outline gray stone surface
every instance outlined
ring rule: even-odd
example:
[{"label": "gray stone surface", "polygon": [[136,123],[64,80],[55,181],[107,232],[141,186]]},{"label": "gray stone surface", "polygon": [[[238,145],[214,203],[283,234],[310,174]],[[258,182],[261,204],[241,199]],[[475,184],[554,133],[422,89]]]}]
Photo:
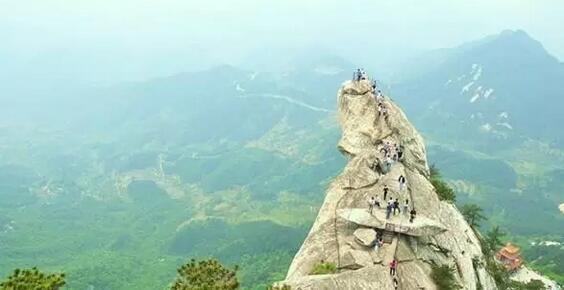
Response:
[{"label": "gray stone surface", "polygon": [[533,280],[539,280],[543,283],[545,284],[545,288],[548,290],[560,290],[562,289],[556,282],[549,279],[527,268],[523,267],[511,275],[511,279],[520,282],[527,283]]},{"label": "gray stone surface", "polygon": [[346,208],[348,209],[341,209],[337,210],[337,213],[340,218],[346,221],[354,223],[365,227],[378,228],[384,228],[385,224],[383,221],[370,214],[366,209],[352,209]]},{"label": "gray stone surface", "polygon": [[340,218],[361,226],[370,227],[385,230],[389,230],[398,233],[414,236],[431,236],[440,234],[448,230],[441,224],[424,216],[417,217],[413,222],[409,222],[409,216],[401,214],[393,216],[389,219],[386,219],[386,212],[379,210],[374,210],[372,215],[365,210],[367,209],[349,208],[337,210]]},{"label": "gray stone surface", "polygon": [[352,270],[331,275],[318,275],[300,276],[290,281],[284,281],[277,284],[277,285],[281,285],[285,284],[291,286],[291,290],[341,290],[378,289],[394,289],[386,266],[378,265],[373,265],[356,270]]},{"label": "gray stone surface", "polygon": [[370,255],[367,251],[355,250],[349,250],[344,253],[341,263],[341,269],[351,269],[356,270],[368,266],[372,265],[373,263],[372,257]]},{"label": "gray stone surface", "polygon": [[376,231],[370,228],[360,228],[356,230],[355,230],[353,234],[356,239],[357,242],[364,246],[369,247],[374,246],[376,239]]}]

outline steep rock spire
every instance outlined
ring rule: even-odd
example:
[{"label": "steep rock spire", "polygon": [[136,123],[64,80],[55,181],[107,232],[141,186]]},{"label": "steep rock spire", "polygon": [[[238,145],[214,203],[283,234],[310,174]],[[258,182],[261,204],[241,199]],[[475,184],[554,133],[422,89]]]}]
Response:
[{"label": "steep rock spire", "polygon": [[[285,281],[279,283],[290,285],[294,289],[393,289],[393,282],[388,265],[394,259],[398,260],[397,277],[401,289],[436,289],[430,277],[432,263],[449,265],[455,268],[458,281],[466,289],[475,290],[479,284],[485,289],[496,289],[495,283],[483,267],[472,262],[484,260],[478,239],[455,206],[439,199],[429,180],[429,171],[423,139],[411,124],[403,112],[389,97],[378,98],[372,93],[370,81],[346,81],[338,92],[338,119],[343,132],[337,147],[349,160],[342,173],[334,179],[328,188],[326,198],[308,235],[292,262]],[[386,217],[386,201],[382,200],[385,185],[389,188],[387,198],[399,199],[401,206],[409,199],[408,211]],[[315,266],[323,261],[337,265],[337,273],[323,275],[310,275]],[[386,242],[376,251],[373,246],[367,246],[370,230],[381,235]],[[382,207],[375,207],[370,215],[367,201],[373,196],[378,196]],[[386,152],[395,155],[398,148],[402,152],[401,160],[391,161],[395,156],[386,156]],[[407,182],[404,188],[399,187],[398,176],[404,176]],[[415,219],[411,223],[409,211],[414,208],[418,211]],[[360,230],[364,238],[359,242]]]}]

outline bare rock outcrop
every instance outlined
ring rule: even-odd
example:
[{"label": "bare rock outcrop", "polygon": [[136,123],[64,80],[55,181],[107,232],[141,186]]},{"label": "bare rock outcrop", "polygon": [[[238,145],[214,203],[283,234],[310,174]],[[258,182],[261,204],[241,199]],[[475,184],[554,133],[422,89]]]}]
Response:
[{"label": "bare rock outcrop", "polygon": [[[429,180],[430,175],[423,138],[410,123],[400,108],[388,97],[378,100],[371,91],[370,81],[344,82],[338,93],[338,117],[343,133],[337,147],[349,160],[342,173],[333,180],[328,189],[325,200],[309,233],[291,264],[285,281],[279,282],[298,289],[393,289],[393,282],[388,265],[394,259],[398,260],[397,277],[400,289],[437,289],[430,277],[431,264],[447,264],[455,268],[456,279],[463,289],[497,289],[493,280],[478,261],[484,261],[478,238],[454,205],[440,200]],[[336,273],[324,275],[310,275],[313,268],[322,261],[337,265]],[[373,247],[364,237],[368,230],[376,232],[385,241],[381,247]],[[382,199],[384,186],[389,188],[387,198],[402,204],[392,213],[386,213],[386,201]],[[383,202],[370,213],[366,201],[372,196],[376,196]],[[398,182],[398,176],[405,176],[406,186],[400,186]],[[415,207],[416,215],[411,220],[411,211]],[[357,242],[360,235],[362,242]]]},{"label": "bare rock outcrop", "polygon": [[434,236],[446,231],[448,230],[442,225],[437,222],[423,216],[417,218],[410,222],[405,215],[393,216],[387,219],[386,214],[382,211],[376,211],[371,214],[365,209],[351,209],[347,208],[338,210],[338,217],[362,227],[375,228],[413,236]]},{"label": "bare rock outcrop", "polygon": [[355,230],[353,234],[357,241],[362,245],[368,247],[374,246],[374,245],[376,241],[376,236],[377,232],[374,230],[370,228],[360,228],[356,230]]},{"label": "bare rock outcrop", "polygon": [[534,280],[538,280],[542,282],[545,286],[547,290],[558,290],[562,288],[555,282],[529,269],[525,267],[524,267],[513,273],[511,277],[513,280],[521,282],[526,283],[530,282]]}]

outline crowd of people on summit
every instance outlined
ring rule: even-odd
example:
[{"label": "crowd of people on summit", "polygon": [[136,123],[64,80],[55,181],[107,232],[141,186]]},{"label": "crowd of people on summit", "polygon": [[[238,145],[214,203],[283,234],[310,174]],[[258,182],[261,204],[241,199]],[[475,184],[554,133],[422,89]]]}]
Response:
[{"label": "crowd of people on summit", "polygon": [[[394,198],[390,196],[391,192],[389,187],[386,183],[383,188],[383,195],[382,202],[381,201],[378,196],[372,196],[367,200],[368,206],[368,212],[373,215],[374,209],[381,209],[384,205],[381,203],[383,202],[387,204],[385,205],[386,215],[386,219],[389,219],[393,216],[403,213],[404,217],[409,215],[409,222],[412,223],[416,216],[416,212],[414,208],[411,208],[410,204],[409,199],[405,199],[402,205],[399,198]],[[407,179],[401,173],[398,179],[398,188],[397,193],[399,194],[404,193],[407,189]],[[397,154],[394,155],[393,161],[399,161],[403,155],[402,151],[397,151]],[[391,166],[392,161],[385,166]],[[393,159],[388,156],[391,161]]]},{"label": "crowd of people on summit", "polygon": [[360,68],[357,69],[357,70],[353,72],[353,81],[356,81],[367,80],[367,74],[364,69]]},{"label": "crowd of people on summit", "polygon": [[386,158],[390,158],[394,160],[395,161],[399,161],[402,159],[403,155],[403,146],[399,146],[388,141],[385,141],[382,146],[380,150],[380,151]]},{"label": "crowd of people on summit", "polygon": [[[402,207],[400,204],[399,198],[394,199],[388,196],[390,192],[388,185],[384,185],[382,202],[380,200],[377,196],[370,197],[368,201],[368,210],[371,215],[375,208],[380,209],[383,205],[382,203],[386,203],[386,218],[388,219],[393,215],[397,215],[403,212],[406,217],[409,212],[410,220],[411,223],[415,217],[415,209],[409,210],[410,208],[409,199],[406,199]],[[380,167],[384,173],[388,173],[395,162],[400,162],[404,156],[404,147],[390,141],[386,140],[378,147],[383,161]],[[380,89],[378,89],[376,81],[372,80],[371,83],[371,93],[374,94],[378,108],[378,115],[387,118],[388,116],[388,110],[384,98]],[[353,81],[357,82],[369,79],[365,69],[359,68],[353,72]],[[398,178],[398,193],[403,193],[407,188],[407,180],[402,174]],[[370,165],[371,170],[377,170],[378,166],[378,162]]]},{"label": "crowd of people on summit", "polygon": [[[387,121],[389,115],[388,113],[388,109],[384,102],[384,98],[381,90],[377,88],[377,84],[375,80],[371,80],[371,92],[375,97],[377,104],[378,115],[379,117],[383,116]],[[359,68],[353,72],[353,81],[358,82],[364,80],[368,80],[367,74],[365,70],[361,68]]]},{"label": "crowd of people on summit", "polygon": [[[375,210],[380,210],[385,208],[386,215],[386,219],[390,219],[393,216],[398,216],[402,219],[408,219],[412,224],[417,214],[414,206],[408,198],[400,202],[400,195],[408,192],[408,186],[406,177],[401,172],[397,178],[398,185],[397,190],[391,190],[389,184],[384,184],[383,191],[383,197],[380,201],[379,195],[371,196],[368,200],[368,212],[372,215]],[[385,140],[376,147],[376,151],[381,157],[369,166],[372,170],[376,170],[380,169],[383,174],[387,174],[391,172],[392,166],[397,162],[401,162],[404,157],[404,147],[389,140]],[[389,110],[384,97],[375,80],[371,80],[371,92],[374,96],[377,108],[378,118],[383,117],[387,122],[389,115]],[[395,255],[389,265],[393,285],[394,289],[398,289],[399,285],[397,270],[398,262]],[[364,69],[359,68],[353,72],[353,81],[357,82],[370,80]],[[376,239],[374,247],[376,251],[383,246],[383,231],[377,231]],[[395,199],[392,195],[396,195]]]},{"label": "crowd of people on summit", "polygon": [[[385,207],[386,213],[386,219],[402,213],[406,216],[409,214],[410,222],[413,222],[416,213],[414,209],[410,210],[410,204],[409,199],[405,199],[402,206],[399,198],[394,199],[391,195],[391,192],[389,187],[386,183],[383,188],[383,195],[382,202],[381,201],[378,196],[371,196],[368,200],[368,213],[373,214],[374,209],[380,209],[385,205],[381,202],[386,203]],[[401,160],[403,156],[403,148],[387,141],[386,141],[380,151],[384,159],[384,168],[383,172],[385,173],[389,172],[393,163]],[[398,188],[397,193],[400,194],[406,192],[407,188],[407,179],[401,173],[398,179]],[[376,166],[369,167],[374,170]]]},{"label": "crowd of people on summit", "polygon": [[[375,80],[371,80],[371,93],[375,96],[375,100],[377,104],[377,109],[379,118],[383,116],[387,121],[389,115],[388,113],[388,109],[384,102],[384,98],[381,90],[377,87],[377,83]],[[363,69],[358,68],[353,74],[353,81],[354,81],[358,82],[364,80],[368,80],[368,77],[364,69]]]},{"label": "crowd of people on summit", "polygon": [[384,173],[386,173],[390,171],[393,164],[395,162],[401,161],[403,157],[403,146],[399,146],[388,141],[384,141],[380,150],[380,152],[384,161],[383,164],[384,165],[382,169],[383,169]]}]

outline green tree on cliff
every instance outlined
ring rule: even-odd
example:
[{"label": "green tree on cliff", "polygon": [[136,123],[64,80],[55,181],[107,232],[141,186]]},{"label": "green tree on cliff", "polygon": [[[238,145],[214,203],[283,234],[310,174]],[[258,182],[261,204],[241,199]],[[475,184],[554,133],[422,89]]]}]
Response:
[{"label": "green tree on cliff", "polygon": [[239,285],[236,275],[238,268],[236,265],[233,270],[225,267],[215,259],[197,261],[193,259],[192,260],[178,269],[178,275],[172,286],[171,290],[231,290],[238,289]]},{"label": "green tree on cliff", "polygon": [[493,255],[497,249],[504,245],[503,244],[502,239],[506,234],[503,230],[501,230],[499,226],[493,226],[485,235],[483,239],[482,245],[484,254],[487,256],[493,256]]},{"label": "green tree on cliff", "polygon": [[453,189],[443,180],[440,172],[437,167],[433,164],[430,168],[430,181],[434,188],[440,200],[452,202],[456,202],[456,195]]},{"label": "green tree on cliff", "polygon": [[483,210],[478,205],[474,204],[466,204],[461,207],[461,212],[464,217],[469,224],[474,228],[479,227],[480,220],[481,221],[486,219],[486,218],[483,214]]}]

